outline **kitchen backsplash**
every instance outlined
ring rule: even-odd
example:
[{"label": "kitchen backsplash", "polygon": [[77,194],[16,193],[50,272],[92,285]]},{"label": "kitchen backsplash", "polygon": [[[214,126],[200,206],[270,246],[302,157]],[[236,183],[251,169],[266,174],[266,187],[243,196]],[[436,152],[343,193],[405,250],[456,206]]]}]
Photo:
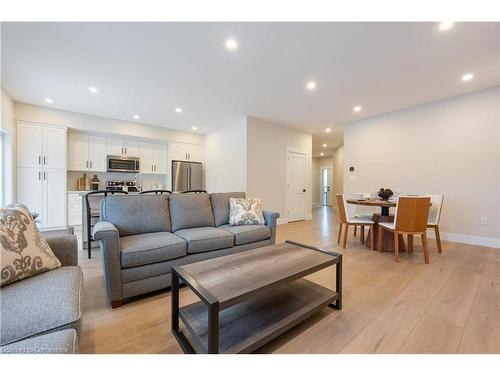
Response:
[{"label": "kitchen backsplash", "polygon": [[[134,180],[135,174],[133,173],[120,173],[98,172],[82,172],[68,171],[67,176],[67,190],[70,191],[77,190],[77,179],[83,176],[83,173],[86,173],[88,177],[92,179],[95,174],[100,181],[100,189],[105,189],[106,181],[111,180]],[[152,189],[153,185],[162,184],[164,190],[166,189],[167,183],[167,175],[157,175],[143,174],[143,189],[148,190]]]}]

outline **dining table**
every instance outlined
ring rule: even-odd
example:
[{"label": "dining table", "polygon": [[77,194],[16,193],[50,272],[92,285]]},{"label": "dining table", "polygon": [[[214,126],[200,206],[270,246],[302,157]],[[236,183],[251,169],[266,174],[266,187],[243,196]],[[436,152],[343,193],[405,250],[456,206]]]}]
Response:
[{"label": "dining table", "polygon": [[[379,227],[378,223],[383,222],[394,222],[394,215],[391,215],[389,208],[398,206],[396,200],[384,200],[376,198],[366,199],[356,199],[354,198],[346,200],[348,204],[375,207],[380,207],[381,211],[372,215],[372,220],[374,223],[373,228],[373,232],[370,230],[365,241],[364,242],[367,247],[370,247],[371,240],[371,236],[373,236],[374,246],[375,249],[380,250],[378,237],[379,235]],[[394,251],[393,241],[394,237],[392,233],[388,231],[384,231],[384,237],[382,243],[382,247],[383,251]],[[399,252],[405,252],[406,248],[403,236],[399,235]]]}]

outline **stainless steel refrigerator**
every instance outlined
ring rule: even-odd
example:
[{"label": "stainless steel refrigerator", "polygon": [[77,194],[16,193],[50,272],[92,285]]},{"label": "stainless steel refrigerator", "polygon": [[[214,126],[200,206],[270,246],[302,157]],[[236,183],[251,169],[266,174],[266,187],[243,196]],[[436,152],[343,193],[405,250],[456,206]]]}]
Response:
[{"label": "stainless steel refrigerator", "polygon": [[172,191],[176,192],[180,191],[193,190],[204,190],[203,177],[203,167],[202,163],[194,162],[172,161]]}]

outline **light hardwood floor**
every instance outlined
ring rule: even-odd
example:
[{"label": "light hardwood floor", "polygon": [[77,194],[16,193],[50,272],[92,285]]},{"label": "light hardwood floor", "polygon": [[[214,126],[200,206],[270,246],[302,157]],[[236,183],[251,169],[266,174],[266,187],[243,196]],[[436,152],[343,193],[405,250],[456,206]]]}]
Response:
[{"label": "light hardwood floor", "polygon": [[[401,254],[401,263],[394,263],[393,254],[371,251],[350,234],[346,251],[342,251],[336,242],[338,223],[335,212],[327,207],[313,208],[313,220],[278,226],[278,243],[289,239],[344,253],[344,307],[340,312],[326,307],[313,317],[258,350],[259,353],[500,353],[500,250],[454,243],[443,241],[443,255],[438,255],[435,241],[430,241],[430,265],[424,265],[421,245],[416,241],[413,255]],[[101,266],[98,252],[94,252],[94,259],[88,261],[82,252],[81,264],[85,279],[84,321],[80,343],[81,353],[182,353],[170,330],[170,290],[154,293],[113,310],[108,305],[105,299]],[[310,277],[327,286],[333,284],[333,270],[326,269]],[[186,287],[181,289],[181,304],[196,300]]]}]

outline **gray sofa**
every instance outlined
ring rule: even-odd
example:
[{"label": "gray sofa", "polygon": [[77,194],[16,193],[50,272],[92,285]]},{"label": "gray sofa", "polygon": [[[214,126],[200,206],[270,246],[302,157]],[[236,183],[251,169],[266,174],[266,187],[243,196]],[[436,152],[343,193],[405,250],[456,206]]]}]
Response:
[{"label": "gray sofa", "polygon": [[245,197],[245,193],[202,193],[159,195],[147,195],[109,196],[101,201],[101,221],[95,225],[93,235],[100,243],[105,282],[108,298],[113,308],[122,305],[124,299],[171,286],[171,270],[173,266],[186,264],[269,245],[275,243],[276,223],[279,213],[264,210],[265,225],[229,226],[229,197]]},{"label": "gray sofa", "polygon": [[44,353],[61,354],[78,353],[78,338],[82,322],[82,310],[83,276],[81,269],[78,265],[76,236],[71,235],[62,235],[45,239],[63,266],[59,268],[13,283],[2,288],[0,296],[0,310],[1,314],[0,325],[0,353],[22,353],[31,354]]}]

